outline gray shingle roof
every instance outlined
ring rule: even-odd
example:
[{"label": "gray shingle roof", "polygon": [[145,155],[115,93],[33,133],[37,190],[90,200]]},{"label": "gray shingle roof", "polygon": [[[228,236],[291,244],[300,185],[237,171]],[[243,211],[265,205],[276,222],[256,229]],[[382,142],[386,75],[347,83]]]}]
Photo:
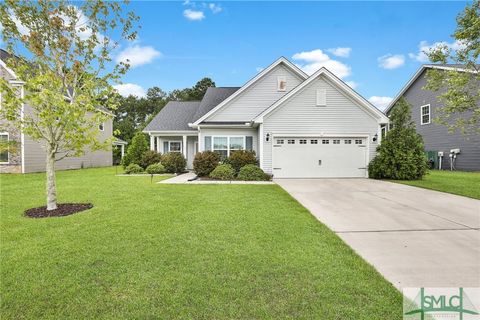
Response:
[{"label": "gray shingle roof", "polygon": [[145,128],[143,132],[154,131],[189,131],[193,129],[188,126],[188,123],[192,123],[208,112],[240,88],[236,87],[212,87],[207,89],[202,101],[170,101],[152,120]]}]

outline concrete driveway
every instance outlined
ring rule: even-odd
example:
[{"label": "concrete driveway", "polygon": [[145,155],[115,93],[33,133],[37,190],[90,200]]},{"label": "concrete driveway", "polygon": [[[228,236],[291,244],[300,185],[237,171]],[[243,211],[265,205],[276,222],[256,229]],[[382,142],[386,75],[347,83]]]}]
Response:
[{"label": "concrete driveway", "polygon": [[387,279],[400,289],[406,287],[480,287],[480,201],[460,196],[387,182],[365,179],[280,179],[275,181],[308,209],[322,222],[335,232],[360,255],[370,263]]}]

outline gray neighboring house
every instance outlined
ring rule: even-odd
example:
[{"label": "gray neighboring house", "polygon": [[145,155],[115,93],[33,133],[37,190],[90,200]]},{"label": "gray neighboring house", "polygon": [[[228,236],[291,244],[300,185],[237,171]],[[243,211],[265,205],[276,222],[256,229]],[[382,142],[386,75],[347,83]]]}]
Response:
[{"label": "gray neighboring house", "polygon": [[150,135],[150,149],[161,153],[170,152],[182,152],[187,160],[187,168],[191,169],[195,153],[207,150],[217,152],[223,157],[229,156],[232,151],[242,149],[255,151],[261,168],[277,178],[367,177],[368,173],[367,168],[369,161],[375,156],[376,148],[380,142],[382,129],[389,123],[388,117],[324,67],[309,76],[285,58],[281,57],[241,87],[231,87],[209,88],[202,101],[184,102],[177,101],[168,103],[152,120],[143,131]]},{"label": "gray neighboring house", "polygon": [[[480,171],[480,137],[477,135],[463,135],[459,132],[453,133],[448,132],[447,127],[436,123],[432,120],[437,116],[437,109],[443,105],[438,99],[438,92],[435,92],[423,89],[427,82],[426,73],[428,69],[435,68],[441,70],[454,70],[465,71],[461,65],[446,64],[448,65],[423,65],[414,75],[402,89],[398,95],[394,98],[385,111],[388,116],[390,114],[396,102],[403,96],[412,106],[412,118],[415,123],[417,132],[423,137],[425,147],[425,151],[430,151],[429,156],[435,163],[435,168],[438,169],[441,161],[441,169],[447,170],[451,170],[451,161],[450,154],[454,151],[455,155],[453,166],[457,170],[470,171]],[[468,113],[464,115],[468,117]]]},{"label": "gray neighboring house", "polygon": [[[0,119],[0,138],[4,141],[12,141],[16,142],[15,147],[0,153],[0,173],[22,173],[41,172],[46,170],[46,155],[44,147],[41,143],[35,141],[30,137],[11,125],[7,120]],[[111,166],[113,161],[111,150],[87,151],[81,156],[64,158],[56,163],[56,169],[60,170],[96,167]],[[9,81],[12,86],[18,86],[21,93],[23,94],[23,82],[18,79],[13,71],[8,68],[5,61],[12,56],[4,50],[0,49],[0,77]],[[107,121],[99,125],[99,140],[105,140],[111,138],[113,134],[113,116]],[[31,114],[32,108],[28,105],[23,105],[21,111],[24,114]],[[1,92],[0,94],[0,109],[1,107]]]}]

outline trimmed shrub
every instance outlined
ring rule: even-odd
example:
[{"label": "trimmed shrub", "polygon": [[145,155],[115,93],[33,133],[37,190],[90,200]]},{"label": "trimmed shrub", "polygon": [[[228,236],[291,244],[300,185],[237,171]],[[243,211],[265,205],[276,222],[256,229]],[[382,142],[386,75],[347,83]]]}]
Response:
[{"label": "trimmed shrub", "polygon": [[233,168],[230,164],[220,164],[210,173],[209,177],[213,179],[224,180],[233,180],[235,177],[235,172]]},{"label": "trimmed shrub", "polygon": [[139,164],[132,163],[125,168],[125,173],[128,174],[134,174],[141,173],[143,172],[143,168],[138,165]]},{"label": "trimmed shrub", "polygon": [[377,155],[369,164],[368,169],[370,178],[381,179],[408,180],[413,180],[420,179],[426,174],[428,166],[424,150],[423,138],[416,132],[415,125],[411,118],[411,107],[405,99],[401,98],[394,106],[390,117],[394,127],[387,133],[381,144],[377,149]]},{"label": "trimmed shrub", "polygon": [[262,169],[257,166],[252,164],[248,164],[248,165],[242,167],[239,172],[237,178],[238,180],[249,181],[263,181],[270,180],[270,176],[265,173]]},{"label": "trimmed shrub", "polygon": [[254,151],[240,150],[236,150],[231,152],[230,156],[225,160],[225,163],[231,164],[237,174],[238,173],[242,167],[243,167],[250,164],[253,165],[257,165],[258,163],[255,152]]},{"label": "trimmed shrub", "polygon": [[205,152],[200,152],[196,154],[193,163],[193,168],[195,173],[199,176],[208,176],[218,165],[220,161],[220,156],[218,153],[211,151],[203,151]]},{"label": "trimmed shrub", "polygon": [[139,163],[138,163],[141,167],[145,169],[151,165],[154,164],[161,162],[161,154],[151,150],[145,151],[141,158]]},{"label": "trimmed shrub", "polygon": [[127,149],[127,151],[121,162],[123,167],[126,168],[129,164],[133,163],[140,164],[141,159],[143,155],[148,149],[148,143],[145,134],[141,132],[137,132],[133,138],[131,145]]},{"label": "trimmed shrub", "polygon": [[161,174],[166,172],[165,167],[160,163],[150,164],[146,169],[146,172],[149,174]]},{"label": "trimmed shrub", "polygon": [[161,162],[165,169],[167,173],[182,173],[185,171],[186,165],[186,160],[180,152],[170,152],[163,155],[162,158]]}]

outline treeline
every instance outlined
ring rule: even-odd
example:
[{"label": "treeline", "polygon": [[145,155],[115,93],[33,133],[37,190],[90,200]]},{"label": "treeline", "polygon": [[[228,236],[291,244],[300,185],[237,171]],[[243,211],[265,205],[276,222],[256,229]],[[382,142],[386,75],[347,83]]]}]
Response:
[{"label": "treeline", "polygon": [[149,88],[145,97],[139,98],[135,96],[121,97],[119,106],[116,110],[113,124],[115,136],[130,143],[133,137],[137,131],[141,131],[152,118],[170,101],[193,101],[202,99],[208,87],[215,87],[215,82],[209,78],[203,78],[190,88],[176,89],[167,94],[167,93],[158,87]]}]

